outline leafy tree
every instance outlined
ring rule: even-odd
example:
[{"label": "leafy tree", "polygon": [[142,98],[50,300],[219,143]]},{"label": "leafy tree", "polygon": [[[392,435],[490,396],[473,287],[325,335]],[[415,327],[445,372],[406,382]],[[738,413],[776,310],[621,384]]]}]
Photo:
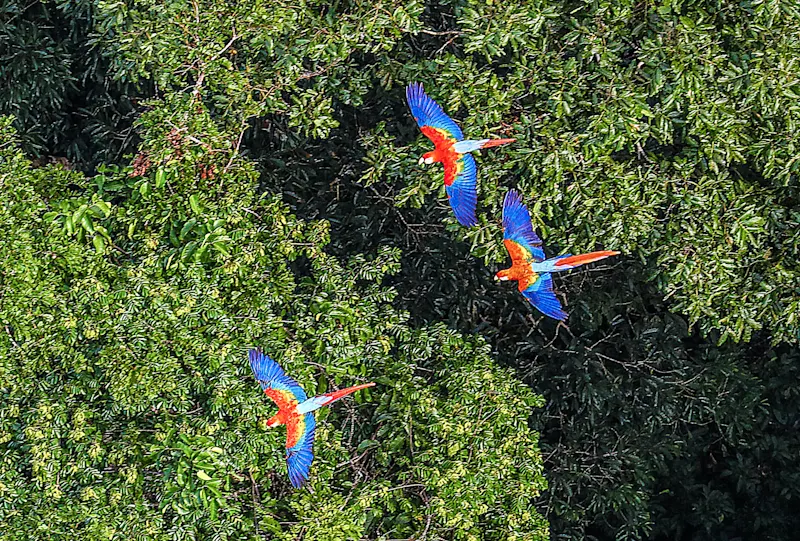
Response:
[{"label": "leafy tree", "polygon": [[[782,144],[800,114],[793,97],[791,72],[785,61],[798,53],[797,12],[766,3],[726,10],[712,2],[683,7],[667,4],[641,9],[637,3],[603,1],[559,6],[544,2],[438,4],[426,10],[416,1],[381,4],[352,2],[318,5],[239,3],[230,6],[209,0],[194,7],[150,2],[104,6],[95,14],[100,42],[108,45],[111,73],[118,80],[152,79],[160,88],[193,89],[231,129],[245,130],[251,118],[273,117],[303,135],[325,138],[341,123],[333,107],[361,109],[376,83],[389,92],[380,97],[402,104],[402,85],[411,80],[428,81],[433,96],[462,121],[467,134],[518,136],[518,147],[481,165],[481,199],[486,210],[481,226],[462,233],[486,262],[502,259],[497,215],[509,172],[534,204],[535,221],[544,235],[574,251],[592,248],[599,241],[651,263],[653,281],[704,332],[719,331],[719,341],[747,339],[766,324],[776,340],[797,340],[799,301],[795,290],[798,222],[792,139]],[[419,207],[427,194],[442,192],[440,177],[418,168],[406,141],[395,143],[409,120],[406,110],[383,103],[380,115],[385,119],[361,134],[370,167],[361,176],[366,185],[379,181],[398,185],[397,202]],[[427,33],[453,35],[444,47],[415,46],[412,38]],[[427,17],[455,20],[454,28],[436,32],[424,28]]]},{"label": "leafy tree", "polygon": [[[150,168],[108,167],[89,179],[56,165],[36,170],[15,146],[9,119],[3,119],[0,167],[3,227],[16,232],[0,245],[2,265],[0,416],[2,530],[6,539],[225,538],[354,539],[422,534],[440,538],[546,539],[547,525],[531,504],[545,486],[536,435],[527,426],[528,411],[540,401],[530,390],[492,362],[487,345],[439,326],[411,328],[405,313],[390,306],[396,292],[380,283],[399,268],[399,251],[385,248],[372,256],[356,256],[345,264],[326,254],[327,223],[298,220],[277,197],[256,191],[257,174],[250,161],[217,151],[228,139],[198,101],[177,97],[158,104],[139,121]],[[251,377],[244,350],[256,344],[275,354],[310,393],[362,379],[377,379],[381,387],[356,399],[357,404],[320,413],[311,490],[292,491],[284,470],[284,431],[265,431],[271,408]]]},{"label": "leafy tree", "polygon": [[[381,278],[397,295],[375,301],[381,313],[410,313],[399,327],[446,343],[452,335],[438,325],[486,336],[496,356],[545,397],[546,409],[533,415],[542,437],[551,489],[541,499],[556,537],[572,538],[789,539],[797,528],[797,410],[793,402],[798,333],[798,207],[796,155],[798,11],[791,3],[671,2],[435,1],[261,3],[205,1],[187,5],[152,2],[92,4],[91,44],[107,65],[105,84],[122,83],[159,89],[136,128],[143,142],[131,164],[139,176],[128,178],[125,161],[88,180],[65,172],[40,173],[41,213],[63,230],[72,215],[72,241],[125,267],[162,257],[158,280],[187,280],[181,268],[204,268],[191,287],[202,290],[221,267],[245,282],[252,262],[239,263],[237,232],[259,222],[239,205],[256,200],[287,220],[294,244],[287,252],[285,307],[309,293],[329,264],[340,268],[346,284],[371,254],[390,266],[343,288],[361,295]],[[492,266],[506,257],[500,242],[499,205],[508,186],[523,190],[549,254],[608,247],[630,254],[596,269],[557,281],[572,316],[566,329],[536,316],[513,289],[503,290],[491,282]],[[420,136],[404,104],[403,86],[418,79],[471,136],[518,136],[519,143],[479,159],[479,228],[461,229],[450,217],[438,171],[419,169],[415,159],[430,144]],[[399,475],[401,485],[427,484],[391,492],[398,500],[365,519],[344,493],[330,490],[281,512],[332,517],[339,508],[348,517],[329,530],[333,538],[377,531],[455,535],[411,509],[438,509],[436,516],[459,520],[460,497],[448,492],[453,514],[441,508],[428,482]],[[411,361],[432,392],[452,401],[449,381],[469,381],[462,365],[442,370],[445,360],[426,357],[428,364]],[[185,444],[211,464],[224,463],[201,439]],[[356,432],[351,441],[385,443],[402,434],[399,428],[386,437]],[[471,509],[514,505],[499,492]],[[257,284],[230,305],[261,298]],[[479,529],[504,539],[486,514]],[[57,178],[84,191],[66,198]],[[447,434],[444,423],[425,437],[438,442]],[[433,464],[444,478],[459,469]],[[281,193],[287,209],[262,193]],[[112,179],[108,194],[92,185]],[[464,480],[467,487],[488,482],[479,477]],[[268,242],[248,232],[246,242]],[[453,402],[438,411],[461,411]],[[86,213],[94,232],[81,226]],[[300,535],[299,523],[285,531]]]},{"label": "leafy tree", "polygon": [[24,148],[41,159],[56,160],[67,164],[96,165],[104,160],[120,161],[124,151],[131,152],[137,141],[131,126],[137,112],[135,104],[140,96],[153,92],[150,84],[133,84],[109,78],[105,51],[95,46],[93,33],[96,2],[89,0],[75,0],[68,2],[22,2],[14,0],[2,0],[0,4],[0,114],[13,114]]},{"label": "leafy tree", "polygon": [[[497,217],[506,185],[515,185],[529,195],[537,228],[551,241],[576,254],[598,244],[621,250],[648,264],[649,274],[672,303],[706,334],[715,331],[719,342],[750,339],[752,331],[768,327],[775,341],[797,341],[800,307],[797,289],[798,234],[797,189],[793,128],[800,117],[792,86],[798,73],[792,61],[800,46],[797,11],[766,3],[726,8],[710,1],[678,6],[668,2],[654,6],[631,2],[552,3],[550,2],[478,2],[455,6],[456,33],[462,45],[427,62],[400,54],[394,64],[406,62],[398,74],[404,80],[430,80],[432,94],[452,113],[461,116],[466,134],[518,136],[517,149],[481,162],[481,200],[486,210],[482,227],[466,230],[463,235],[487,262],[504,258]],[[391,181],[399,186],[397,201],[419,207],[427,193],[441,193],[439,176],[415,169],[406,141],[398,141],[397,122],[388,120],[363,137],[370,166],[362,175],[366,183]]]}]

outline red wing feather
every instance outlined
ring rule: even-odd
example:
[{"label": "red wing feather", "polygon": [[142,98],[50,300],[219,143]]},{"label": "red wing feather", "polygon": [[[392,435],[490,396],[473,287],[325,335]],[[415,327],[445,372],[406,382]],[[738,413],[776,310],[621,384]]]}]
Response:
[{"label": "red wing feather", "polygon": [[446,158],[453,156],[454,160],[448,159],[444,160],[445,172],[445,186],[449,201],[457,220],[461,225],[469,227],[477,224],[476,210],[477,200],[477,166],[473,157],[468,154],[459,154],[451,151],[446,153]]},{"label": "red wing feather", "polygon": [[444,169],[444,180],[445,186],[451,186],[455,180],[459,172],[458,163],[456,159],[457,156],[454,152],[452,156],[447,156],[442,162]]},{"label": "red wing feather", "polygon": [[452,146],[454,141],[455,141],[450,134],[441,129],[430,126],[425,126],[421,128],[422,133],[431,140],[437,149],[443,150]]},{"label": "red wing feather", "polygon": [[280,411],[292,411],[297,406],[298,402],[294,396],[290,391],[280,389],[268,388],[264,390],[264,393],[276,404]]},{"label": "red wing feather", "polygon": [[424,92],[423,86],[418,83],[411,83],[406,90],[406,96],[408,104],[415,119],[419,127],[424,130],[427,126],[438,130],[449,139],[456,141],[463,139],[463,133],[458,125],[449,117],[444,112],[440,105],[438,104]]},{"label": "red wing feather", "polygon": [[313,460],[313,445],[315,434],[315,420],[313,412],[296,416],[287,426],[287,439],[286,454],[287,468],[291,483],[296,488],[300,488],[308,479],[311,465]]}]

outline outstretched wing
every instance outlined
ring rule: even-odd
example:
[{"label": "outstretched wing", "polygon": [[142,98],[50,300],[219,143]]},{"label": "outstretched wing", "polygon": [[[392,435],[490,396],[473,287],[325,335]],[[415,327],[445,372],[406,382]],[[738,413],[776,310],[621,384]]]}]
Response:
[{"label": "outstretched wing", "polygon": [[424,92],[422,84],[418,83],[411,83],[406,90],[406,97],[413,116],[424,134],[438,147],[443,142],[453,143],[463,139],[463,133],[460,128],[451,118],[447,116],[439,105]]},{"label": "outstretched wing", "polygon": [[553,288],[552,276],[548,273],[543,273],[538,275],[538,279],[525,289],[522,293],[531,304],[545,315],[560,321],[566,320],[568,316],[564,311],[560,302],[555,295]]},{"label": "outstretched wing", "polygon": [[287,422],[287,435],[286,452],[287,468],[291,484],[296,488],[300,488],[309,477],[310,467],[313,460],[313,443],[315,435],[315,420],[313,412],[295,416]]},{"label": "outstretched wing", "polygon": [[256,378],[267,396],[274,401],[280,410],[293,410],[297,404],[307,400],[305,392],[295,380],[285,374],[282,368],[273,360],[265,354],[256,349],[250,349],[249,354],[250,366]]},{"label": "outstretched wing", "polygon": [[459,223],[464,226],[473,226],[477,224],[476,212],[477,196],[477,167],[474,158],[469,154],[461,154],[457,159],[444,163],[445,173],[444,179],[446,190],[450,204]]},{"label": "outstretched wing", "polygon": [[504,243],[512,259],[513,264],[524,264],[543,261],[545,257],[541,240],[533,230],[530,215],[527,208],[523,203],[521,195],[517,191],[512,189],[505,195],[503,210]]}]

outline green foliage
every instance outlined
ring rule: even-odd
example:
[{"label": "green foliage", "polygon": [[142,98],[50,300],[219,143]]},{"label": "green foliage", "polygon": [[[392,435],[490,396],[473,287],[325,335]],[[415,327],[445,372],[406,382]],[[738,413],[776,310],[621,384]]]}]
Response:
[{"label": "green foliage", "polygon": [[137,97],[152,92],[149,84],[137,85],[111,80],[103,50],[94,46],[94,16],[98,3],[92,0],[25,2],[2,0],[0,4],[0,114],[13,114],[25,149],[43,159],[57,157],[58,161],[95,165],[103,160],[120,160],[122,151],[132,149],[135,143],[130,126],[135,117]]},{"label": "green foliage", "polygon": [[787,347],[771,348],[766,336],[744,347],[720,346],[690,338],[685,320],[666,312],[656,290],[636,289],[637,274],[617,269],[598,284],[602,292],[582,291],[579,312],[610,312],[614,325],[603,324],[602,317],[585,316],[586,321],[554,336],[535,333],[503,348],[505,354],[516,357],[531,382],[552,381],[544,390],[549,407],[538,426],[543,433],[542,450],[549,458],[546,468],[560,473],[550,477],[551,495],[546,501],[557,531],[576,539],[595,534],[598,538],[657,539],[671,537],[678,531],[686,539],[719,539],[756,536],[767,539],[790,539],[797,524],[792,502],[798,497],[796,482],[800,475],[792,457],[800,451],[800,438],[790,426],[797,421],[796,386],[798,351]]},{"label": "green foliage", "polygon": [[[518,414],[533,406],[543,407],[543,402],[519,385],[503,387],[489,393],[485,390],[495,387],[495,382],[507,378],[508,374],[487,368],[483,359],[488,357],[488,349],[478,352],[464,349],[457,334],[449,332],[446,342],[429,344],[443,355],[441,375],[445,383],[440,391],[452,398],[443,404],[436,396],[436,388],[422,386],[405,417],[422,421],[408,433],[424,450],[413,457],[419,464],[415,471],[431,493],[438,493],[431,501],[431,515],[449,526],[469,531],[468,539],[481,539],[481,534],[506,539],[538,539],[547,537],[547,523],[537,517],[532,505],[539,493],[530,491],[524,487],[544,486],[537,445],[532,446],[527,426],[527,418]],[[515,426],[511,433],[496,424],[499,419],[506,419]],[[483,524],[475,517],[489,516],[488,524]],[[505,516],[496,516],[497,509],[506,509]],[[394,446],[397,440],[393,439],[389,446]]]},{"label": "green foliage", "polygon": [[[486,211],[481,226],[462,233],[488,263],[504,259],[497,217],[506,185],[521,188],[534,208],[534,221],[546,240],[573,253],[601,246],[618,249],[650,264],[651,275],[679,313],[684,313],[707,334],[717,330],[720,342],[748,340],[754,330],[768,328],[776,341],[797,341],[800,248],[795,135],[800,113],[794,91],[799,73],[794,59],[800,51],[799,12],[770,3],[725,7],[713,2],[674,7],[669,3],[653,7],[634,2],[548,3],[523,2],[477,3],[455,7],[457,40],[452,50],[425,61],[400,51],[393,66],[378,65],[381,72],[404,62],[400,81],[425,80],[432,94],[474,137],[512,135],[520,140],[515,146],[487,153],[481,162],[480,201]],[[440,177],[418,169],[395,125],[409,122],[406,114],[380,124],[363,139],[369,165],[363,181],[396,183],[398,203],[419,207],[429,192],[441,199]],[[419,136],[412,155],[427,143]]]},{"label": "green foliage", "polygon": [[[110,162],[88,178],[56,167],[35,169],[4,145],[3,219],[2,287],[20,295],[2,297],[0,392],[11,397],[1,414],[5,477],[13,533],[33,531],[16,501],[35,511],[36,538],[63,538],[80,522],[80,538],[136,537],[397,538],[543,538],[543,522],[530,506],[543,487],[535,434],[525,427],[533,397],[492,363],[480,339],[464,338],[438,325],[487,336],[495,353],[546,398],[547,408],[532,415],[541,432],[551,490],[537,498],[559,538],[791,538],[797,527],[796,348],[799,324],[797,147],[798,11],[791,3],[551,1],[227,2],[209,0],[193,3],[59,3],[57,11],[25,10],[0,29],[0,44],[34,40],[2,64],[19,84],[0,86],[1,110],[14,112],[29,149],[36,136],[58,155],[63,140],[82,148],[81,167]],[[269,412],[241,361],[245,348],[256,343],[275,353],[309,392],[385,376],[376,390],[321,415],[312,491],[288,492],[278,433],[261,431]],[[506,259],[500,239],[499,206],[508,187],[523,190],[549,254],[606,247],[628,254],[592,271],[558,278],[571,318],[566,330],[534,313],[513,288],[498,289],[488,267]],[[439,170],[418,167],[416,157],[430,147],[407,114],[402,87],[419,80],[472,137],[517,136],[518,143],[479,156],[479,228],[461,229],[447,206]],[[92,123],[106,111],[124,111],[99,131],[67,132],[52,118],[77,111]],[[512,395],[514,413],[483,424],[474,389],[485,390],[484,405]],[[131,162],[116,157],[131,142],[129,94],[152,97],[137,112],[138,153]],[[62,437],[74,415],[83,418],[79,442]],[[214,519],[206,501],[218,498],[205,484],[219,480],[222,497]],[[77,81],[76,101],[60,100],[70,72]],[[212,481],[175,473],[198,465]],[[39,51],[50,70],[27,69]],[[63,474],[76,463],[91,473]],[[109,108],[81,110],[82,100]]]},{"label": "green foliage", "polygon": [[[219,151],[233,144],[238,149],[251,118],[277,117],[289,129],[314,138],[327,138],[343,119],[342,107],[361,108],[377,84],[401,101],[400,87],[412,80],[426,81],[432,94],[476,136],[515,135],[519,144],[490,154],[480,168],[483,226],[463,232],[477,255],[495,263],[504,257],[496,215],[508,182],[523,190],[535,205],[537,227],[549,242],[574,252],[601,245],[622,250],[649,264],[652,276],[677,312],[685,314],[705,333],[719,333],[719,342],[748,340],[753,331],[766,327],[777,341],[797,341],[799,300],[796,290],[800,216],[797,211],[797,166],[794,134],[800,115],[795,89],[798,72],[794,59],[800,51],[799,11],[765,3],[727,8],[713,2],[643,7],[634,2],[599,1],[555,6],[543,1],[480,2],[424,6],[415,0],[385,4],[343,2],[330,5],[246,2],[227,4],[211,0],[185,5],[156,2],[100,4],[92,8],[92,44],[100,48],[113,80],[134,83],[148,79],[167,92],[167,99],[200,99],[225,130],[237,133],[226,142],[196,140]],[[396,137],[409,119],[405,109],[382,107],[383,123],[361,134],[370,166],[362,178],[396,185],[398,203],[421,207],[428,193],[441,200],[442,182],[407,157],[428,144],[418,135],[413,153]],[[452,38],[436,50],[418,38],[438,33],[424,27],[437,10],[455,17],[455,26],[443,32]]]},{"label": "green foliage", "polygon": [[[0,146],[0,226],[16,231],[0,244],[3,296],[0,305],[0,394],[2,529],[5,539],[104,539],[297,538],[331,539],[394,538],[424,533],[440,538],[544,539],[548,529],[531,501],[545,486],[536,435],[525,424],[530,408],[538,399],[509,373],[494,366],[487,346],[439,326],[412,329],[405,314],[390,305],[396,293],[380,283],[399,269],[400,251],[386,248],[374,256],[361,255],[344,264],[325,253],[328,224],[297,219],[276,196],[258,193],[253,163],[235,156],[223,132],[191,97],[160,102],[138,121],[151,166],[148,171],[108,167],[88,179],[57,166],[35,169],[16,147],[9,119],[3,119]],[[374,378],[381,386],[320,414],[310,490],[291,490],[284,468],[285,430],[266,431],[266,420],[275,412],[249,374],[245,350],[258,344],[275,356],[310,394]],[[493,483],[463,473],[484,469],[498,476]],[[492,487],[476,500],[473,491]],[[80,185],[80,194],[71,193],[70,184]]]},{"label": "green foliage", "polygon": [[219,508],[230,512],[221,490],[225,481],[225,489],[230,490],[231,476],[225,472],[225,465],[221,459],[226,451],[214,445],[213,440],[205,435],[192,437],[182,434],[175,444],[176,448],[166,462],[170,464],[164,471],[165,483],[161,507],[162,513],[167,507],[191,521],[199,521],[208,516],[212,522],[217,521]]}]

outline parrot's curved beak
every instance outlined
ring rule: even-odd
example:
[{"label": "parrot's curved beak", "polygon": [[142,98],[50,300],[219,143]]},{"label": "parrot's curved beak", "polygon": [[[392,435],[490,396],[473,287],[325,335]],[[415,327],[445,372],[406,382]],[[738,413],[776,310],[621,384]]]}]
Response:
[{"label": "parrot's curved beak", "polygon": [[418,164],[423,165],[421,164],[425,164],[425,159],[424,157],[420,157],[418,163]]}]

